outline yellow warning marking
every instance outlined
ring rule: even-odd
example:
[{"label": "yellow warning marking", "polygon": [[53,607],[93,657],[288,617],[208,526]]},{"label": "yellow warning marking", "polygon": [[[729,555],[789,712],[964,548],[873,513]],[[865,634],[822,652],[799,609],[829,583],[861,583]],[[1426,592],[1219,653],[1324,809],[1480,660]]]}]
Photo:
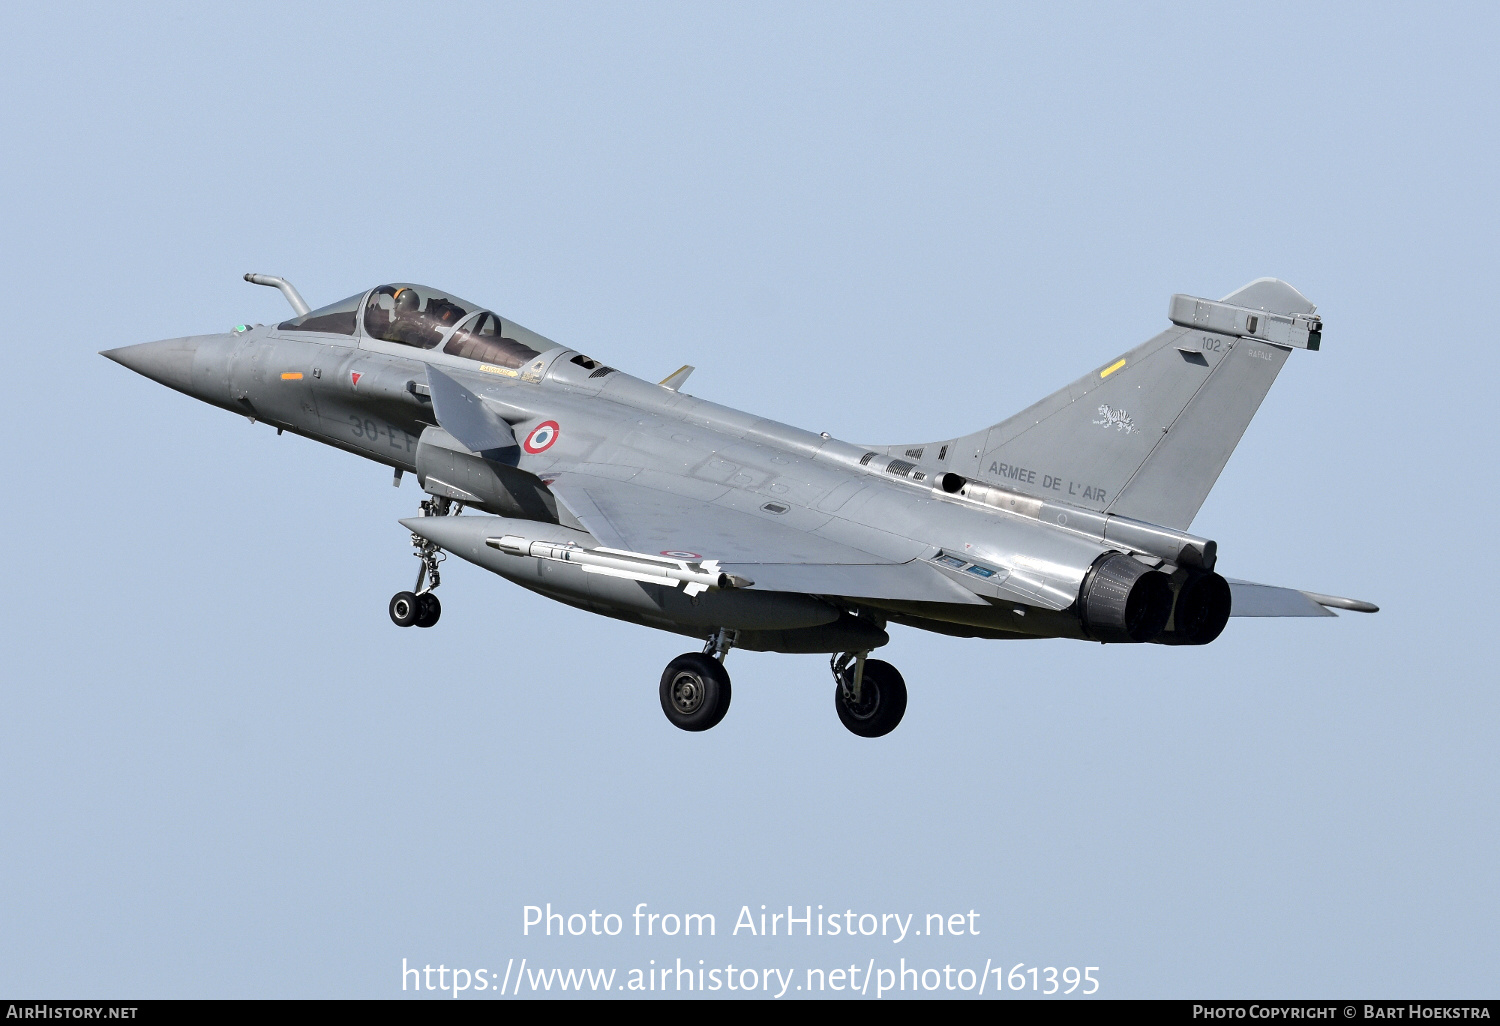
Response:
[{"label": "yellow warning marking", "polygon": [[514,370],[485,364],[480,364],[480,370],[483,372],[514,378],[519,376],[518,372]]},{"label": "yellow warning marking", "polygon": [[1099,375],[1101,379],[1106,378],[1126,365],[1127,359],[1122,358],[1101,371]]},{"label": "yellow warning marking", "polygon": [[303,380],[303,374],[300,372],[283,372],[281,375],[281,379],[286,381],[299,380]]}]

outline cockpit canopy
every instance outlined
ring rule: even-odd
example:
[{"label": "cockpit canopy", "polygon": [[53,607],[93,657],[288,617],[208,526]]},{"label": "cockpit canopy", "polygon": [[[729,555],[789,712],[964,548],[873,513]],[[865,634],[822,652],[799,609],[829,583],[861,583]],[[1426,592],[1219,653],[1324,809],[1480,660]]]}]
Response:
[{"label": "cockpit canopy", "polygon": [[370,337],[425,349],[436,347],[448,332],[476,308],[471,304],[420,286],[399,284],[382,286],[371,293],[365,305],[364,321],[365,333]]},{"label": "cockpit canopy", "polygon": [[355,334],[356,316],[366,293],[360,293],[336,303],[317,309],[293,319],[279,323],[278,331],[308,331],[351,335]]},{"label": "cockpit canopy", "polygon": [[279,324],[281,331],[307,331],[353,335],[361,333],[369,338],[424,349],[441,347],[445,354],[516,369],[557,343],[464,300],[418,285],[400,283],[385,285]]}]

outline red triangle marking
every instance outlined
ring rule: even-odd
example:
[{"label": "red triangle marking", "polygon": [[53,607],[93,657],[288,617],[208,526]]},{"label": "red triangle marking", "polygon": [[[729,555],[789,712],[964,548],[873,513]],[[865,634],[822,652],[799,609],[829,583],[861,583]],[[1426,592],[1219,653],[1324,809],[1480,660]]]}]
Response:
[{"label": "red triangle marking", "polygon": [[363,375],[359,372],[351,372],[351,377],[353,385],[357,386],[358,382]]}]

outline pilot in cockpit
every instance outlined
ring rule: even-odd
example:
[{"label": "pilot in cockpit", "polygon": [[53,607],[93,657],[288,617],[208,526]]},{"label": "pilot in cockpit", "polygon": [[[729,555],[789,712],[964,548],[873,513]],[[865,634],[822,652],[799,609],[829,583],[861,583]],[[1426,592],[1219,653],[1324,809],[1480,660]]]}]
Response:
[{"label": "pilot in cockpit", "polygon": [[424,349],[435,347],[450,330],[469,313],[465,306],[439,294],[425,293],[411,286],[387,285],[374,291],[367,303],[365,320],[366,332],[375,338]]},{"label": "pilot in cockpit", "polygon": [[399,289],[394,293],[392,319],[390,334],[397,340],[405,344],[419,346],[423,344],[420,306],[421,298],[414,289],[407,287]]}]

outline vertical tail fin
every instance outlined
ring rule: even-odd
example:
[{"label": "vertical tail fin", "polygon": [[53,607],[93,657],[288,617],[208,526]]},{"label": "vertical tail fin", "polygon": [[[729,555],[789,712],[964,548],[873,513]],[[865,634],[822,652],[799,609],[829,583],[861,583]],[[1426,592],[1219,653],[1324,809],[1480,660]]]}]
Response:
[{"label": "vertical tail fin", "polygon": [[919,447],[946,457],[943,468],[983,482],[1178,529],[1188,528],[1293,348],[1317,349],[1322,334],[1314,306],[1288,283],[1263,277],[1217,302],[1175,295],[1170,308],[1171,328],[1002,423],[953,442]]}]

